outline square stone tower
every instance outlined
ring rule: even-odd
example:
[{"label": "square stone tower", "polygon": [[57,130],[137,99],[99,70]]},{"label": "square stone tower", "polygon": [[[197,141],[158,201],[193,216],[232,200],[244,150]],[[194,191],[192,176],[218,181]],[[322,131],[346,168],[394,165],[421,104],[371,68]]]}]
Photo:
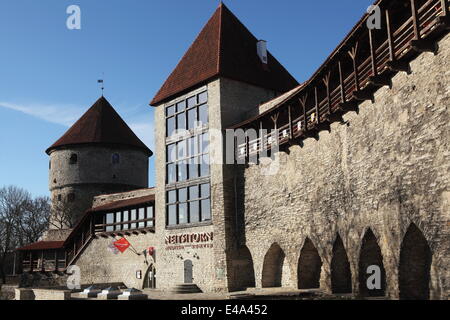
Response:
[{"label": "square stone tower", "polygon": [[247,286],[245,273],[246,265],[244,243],[237,233],[236,222],[240,214],[234,196],[241,191],[236,188],[235,166],[225,164],[224,142],[220,138],[229,127],[244,120],[253,113],[258,113],[258,105],[296,87],[298,83],[274,57],[266,51],[266,42],[257,40],[223,3],[218,8],[150,104],[155,107],[156,148],[156,233],[159,239],[157,256],[158,280],[160,289],[169,289],[180,284],[196,284],[205,292],[220,292],[237,290]]}]

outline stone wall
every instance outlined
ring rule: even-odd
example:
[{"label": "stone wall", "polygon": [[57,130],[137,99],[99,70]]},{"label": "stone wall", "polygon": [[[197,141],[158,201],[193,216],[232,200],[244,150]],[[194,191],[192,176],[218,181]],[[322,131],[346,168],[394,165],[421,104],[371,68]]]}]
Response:
[{"label": "stone wall", "polygon": [[[322,260],[320,285],[322,289],[332,292],[332,267],[333,247],[339,234],[342,240],[349,262],[351,274],[351,286],[354,293],[358,292],[359,257],[362,240],[370,227],[381,249],[387,282],[386,294],[392,298],[399,298],[399,266],[402,258],[400,253],[403,237],[413,222],[423,234],[431,250],[432,255],[430,289],[432,299],[447,298],[447,293],[450,289],[450,150],[450,66],[450,34],[440,42],[439,54],[424,53],[411,63],[412,74],[399,73],[393,79],[393,88],[382,88],[375,93],[375,103],[365,102],[361,105],[359,114],[349,113],[345,115],[346,124],[334,123],[330,132],[321,132],[319,141],[307,139],[302,147],[296,145],[289,148],[289,153],[280,153],[275,156],[279,166],[278,174],[271,176],[261,175],[262,164],[238,169],[240,202],[241,208],[239,213],[245,226],[243,241],[251,252],[257,286],[261,287],[264,264],[272,258],[268,252],[274,243],[278,244],[286,256],[284,263],[289,266],[290,277],[282,285],[288,287],[297,287],[297,269],[301,250],[306,240],[311,239]],[[412,249],[412,255],[420,255]]]},{"label": "stone wall", "polygon": [[44,241],[65,241],[72,231],[74,229],[49,229],[43,234],[42,239]]},{"label": "stone wall", "polygon": [[[101,238],[93,239],[80,257],[74,264],[80,268],[81,284],[83,285],[105,283],[118,283],[123,282],[127,287],[141,289],[143,285],[145,275],[150,266],[158,260],[158,256],[162,254],[157,247],[154,257],[142,253],[151,246],[156,246],[156,236],[152,233],[127,236],[126,238],[133,246],[123,253],[114,254],[107,248],[113,242],[120,239],[120,237],[114,238]],[[137,274],[140,270],[142,277],[138,279]],[[157,276],[159,271],[157,267]]]}]

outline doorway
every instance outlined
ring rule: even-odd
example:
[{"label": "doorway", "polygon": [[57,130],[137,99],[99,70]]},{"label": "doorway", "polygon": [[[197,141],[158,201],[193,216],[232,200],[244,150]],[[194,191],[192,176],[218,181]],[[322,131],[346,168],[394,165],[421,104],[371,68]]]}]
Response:
[{"label": "doorway", "polygon": [[184,263],[184,283],[187,284],[192,284],[193,282],[193,264],[191,260],[185,260]]},{"label": "doorway", "polygon": [[143,289],[155,289],[156,287],[156,269],[153,264],[149,266],[149,267],[144,278],[144,282]]}]

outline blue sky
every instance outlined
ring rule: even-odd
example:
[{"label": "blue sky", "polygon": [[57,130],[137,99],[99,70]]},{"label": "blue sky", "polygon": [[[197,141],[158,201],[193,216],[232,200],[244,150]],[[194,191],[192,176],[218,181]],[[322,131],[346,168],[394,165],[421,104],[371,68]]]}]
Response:
[{"label": "blue sky", "polygon": [[[96,100],[101,93],[96,82],[104,73],[106,97],[135,132],[149,147],[153,148],[153,109],[147,105],[217,7],[219,2],[215,0],[41,0],[0,0],[0,186],[13,184],[24,188],[36,195],[48,195],[48,158],[44,151],[66,131]],[[373,0],[310,1],[302,0],[229,0],[224,2],[257,37],[268,41],[268,50],[300,81],[307,80],[361,17]],[[66,26],[68,5],[78,5],[81,9],[81,30],[68,30]],[[150,161],[150,186],[154,183],[154,165]]]}]

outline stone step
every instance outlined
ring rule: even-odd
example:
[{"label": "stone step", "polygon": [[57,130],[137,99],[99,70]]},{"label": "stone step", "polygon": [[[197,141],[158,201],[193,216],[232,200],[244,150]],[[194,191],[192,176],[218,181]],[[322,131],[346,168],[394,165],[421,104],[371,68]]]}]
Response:
[{"label": "stone step", "polygon": [[172,291],[173,293],[182,294],[200,293],[202,292],[200,288],[197,285],[193,284],[179,284],[174,287]]}]

